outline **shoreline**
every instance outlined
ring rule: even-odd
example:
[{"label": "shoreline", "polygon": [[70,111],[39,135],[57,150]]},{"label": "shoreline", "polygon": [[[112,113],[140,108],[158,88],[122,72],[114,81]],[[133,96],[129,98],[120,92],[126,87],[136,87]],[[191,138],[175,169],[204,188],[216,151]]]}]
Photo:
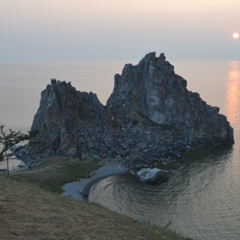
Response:
[{"label": "shoreline", "polygon": [[121,173],[115,173],[100,177],[90,181],[91,182],[87,183],[83,189],[82,193],[81,194],[86,201],[88,200],[89,194],[93,186],[99,182],[109,177],[123,174],[127,173],[128,172],[125,172]]},{"label": "shoreline", "polygon": [[88,197],[92,187],[98,182],[108,177],[121,174],[128,173],[129,169],[119,164],[112,164],[112,163],[101,167],[94,172],[90,178],[83,178],[78,181],[71,182],[66,184],[62,187],[63,193],[61,193],[61,195],[66,197],[80,201],[88,201]]}]

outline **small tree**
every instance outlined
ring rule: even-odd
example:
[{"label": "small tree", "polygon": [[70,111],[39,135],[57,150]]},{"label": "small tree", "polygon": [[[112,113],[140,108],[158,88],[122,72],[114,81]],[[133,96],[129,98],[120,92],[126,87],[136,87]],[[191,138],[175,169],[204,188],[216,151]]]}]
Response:
[{"label": "small tree", "polygon": [[19,143],[23,141],[28,140],[32,137],[36,135],[36,132],[28,132],[28,134],[24,134],[20,132],[22,131],[17,131],[17,132],[11,129],[10,128],[8,132],[5,132],[4,128],[5,126],[4,124],[0,124],[0,143],[2,146],[2,148],[0,152],[0,161],[3,161],[5,158],[7,161],[7,167],[8,177],[9,175],[9,158],[8,151],[14,146]]}]

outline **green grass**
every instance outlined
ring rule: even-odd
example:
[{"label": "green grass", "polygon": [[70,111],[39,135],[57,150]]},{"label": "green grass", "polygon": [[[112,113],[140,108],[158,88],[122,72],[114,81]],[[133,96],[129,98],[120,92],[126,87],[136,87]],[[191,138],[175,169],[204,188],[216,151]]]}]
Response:
[{"label": "green grass", "polygon": [[171,231],[137,221],[112,211],[93,203],[76,201],[61,196],[56,192],[60,192],[61,184],[75,180],[80,177],[87,177],[91,171],[99,167],[99,164],[92,162],[83,162],[76,159],[66,159],[58,157],[48,159],[41,165],[29,171],[20,172],[12,175],[9,180],[4,173],[0,174],[0,240],[28,239],[41,240],[45,239],[50,240],[59,239],[57,240],[68,239],[89,240],[93,239],[106,240],[122,239],[131,240],[187,240]]},{"label": "green grass", "polygon": [[81,161],[77,159],[73,158],[66,158],[59,156],[55,156],[57,157],[52,157],[46,160],[40,165],[34,168],[30,171],[25,171],[14,174],[13,177],[20,180],[32,182],[36,184],[40,187],[55,193],[61,193],[61,188],[64,184],[78,180],[80,178],[88,178],[91,172],[99,168],[101,165],[100,163],[91,161]]}]

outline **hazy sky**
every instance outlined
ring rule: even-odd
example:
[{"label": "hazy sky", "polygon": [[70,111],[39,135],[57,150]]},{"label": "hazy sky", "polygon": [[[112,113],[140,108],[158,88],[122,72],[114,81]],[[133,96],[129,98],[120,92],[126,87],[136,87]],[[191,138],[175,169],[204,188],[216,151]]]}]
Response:
[{"label": "hazy sky", "polygon": [[240,58],[240,39],[233,39],[232,34],[240,31],[240,0],[0,0],[0,62],[29,61],[65,61],[88,60],[135,59],[140,59],[147,53],[153,51],[165,53],[168,59],[220,59],[235,60]]}]

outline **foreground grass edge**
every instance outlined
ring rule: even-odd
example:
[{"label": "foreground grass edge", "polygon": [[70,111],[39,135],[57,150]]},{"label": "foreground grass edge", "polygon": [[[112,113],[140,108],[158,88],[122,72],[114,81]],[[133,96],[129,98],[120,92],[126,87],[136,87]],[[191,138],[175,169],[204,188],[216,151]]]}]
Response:
[{"label": "foreground grass edge", "polygon": [[[10,180],[0,174],[1,191],[0,198],[0,225],[1,239],[19,239],[23,237],[26,239],[119,239],[159,239],[174,240],[189,239],[180,236],[171,231],[137,221],[104,208],[96,204],[85,202],[79,202],[65,198],[59,195],[59,186],[66,181],[73,181],[80,177],[87,177],[91,171],[101,166],[95,163],[88,164],[72,159],[64,159],[61,157],[46,160],[42,165],[31,171],[14,174]],[[47,186],[50,180],[51,187]],[[76,171],[72,174],[74,168]]]}]

